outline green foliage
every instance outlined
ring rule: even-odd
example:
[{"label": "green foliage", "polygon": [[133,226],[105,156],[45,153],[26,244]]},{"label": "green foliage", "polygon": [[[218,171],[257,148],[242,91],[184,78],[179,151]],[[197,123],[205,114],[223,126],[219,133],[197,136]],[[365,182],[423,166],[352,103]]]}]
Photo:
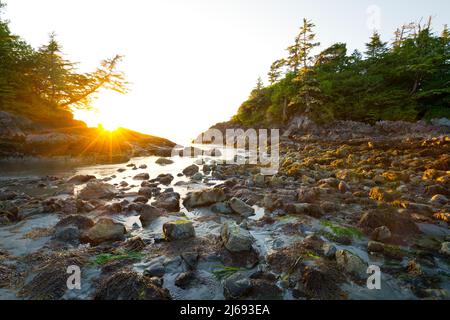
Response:
[{"label": "green foliage", "polygon": [[11,33],[7,21],[2,19],[1,13],[3,6],[0,1],[0,111],[6,111],[26,116],[36,121],[53,121],[53,124],[65,126],[65,122],[60,119],[72,119],[72,108],[89,108],[92,97],[102,88],[124,93],[126,89],[126,83],[123,73],[117,70],[117,66],[121,59],[121,55],[110,59],[104,60],[94,72],[80,73],[76,67],[76,63],[64,59],[61,47],[54,34],[51,34],[48,43],[37,49],[33,48],[19,37]]},{"label": "green foliage", "polygon": [[116,253],[103,253],[96,256],[93,262],[94,265],[104,265],[108,263],[113,261],[124,260],[129,260],[138,261],[142,260],[143,256],[143,254],[139,252],[131,251],[120,251]]},{"label": "green foliage", "polygon": [[297,115],[307,115],[318,123],[325,123],[335,120],[352,120],[372,123],[381,120],[399,120],[412,121],[450,116],[450,33],[447,27],[438,35],[431,30],[431,20],[425,25],[414,23],[407,24],[397,30],[392,44],[383,41],[378,33],[374,33],[367,44],[365,54],[356,51],[348,55],[345,43],[336,43],[314,57],[310,54],[317,45],[313,31],[314,25],[305,19],[293,45],[289,47],[287,57],[276,61],[272,64],[269,74],[270,86],[260,89],[242,104],[233,120],[246,125],[261,125],[284,124]]},{"label": "green foliage", "polygon": [[326,220],[322,220],[321,223],[324,226],[328,228],[332,231],[334,235],[339,236],[344,236],[352,238],[356,238],[360,239],[363,237],[363,233],[359,230],[355,228],[351,227],[343,227]]},{"label": "green foliage", "polygon": [[237,272],[244,270],[242,268],[227,266],[216,266],[212,272],[216,278],[220,280],[229,277]]}]

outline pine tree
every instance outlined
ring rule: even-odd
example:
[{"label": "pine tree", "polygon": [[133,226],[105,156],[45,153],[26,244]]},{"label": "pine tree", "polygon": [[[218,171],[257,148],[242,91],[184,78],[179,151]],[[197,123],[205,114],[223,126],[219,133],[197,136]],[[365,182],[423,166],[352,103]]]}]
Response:
[{"label": "pine tree", "polygon": [[380,35],[376,30],[371,37],[370,42],[366,44],[366,50],[365,54],[370,58],[377,58],[381,56],[387,52],[388,51],[387,44],[386,42],[382,42],[381,39]]},{"label": "pine tree", "polygon": [[293,45],[287,48],[289,55],[287,59],[287,64],[292,72],[297,73],[300,67],[303,68],[307,68],[312,61],[311,52],[314,48],[321,44],[314,42],[315,38],[315,34],[313,33],[313,29],[315,26],[312,22],[306,19],[303,19],[303,23]]},{"label": "pine tree", "polygon": [[271,85],[278,81],[282,73],[282,69],[286,64],[286,60],[284,59],[279,59],[281,60],[276,60],[276,61],[272,63],[270,70],[268,74],[269,82]]}]

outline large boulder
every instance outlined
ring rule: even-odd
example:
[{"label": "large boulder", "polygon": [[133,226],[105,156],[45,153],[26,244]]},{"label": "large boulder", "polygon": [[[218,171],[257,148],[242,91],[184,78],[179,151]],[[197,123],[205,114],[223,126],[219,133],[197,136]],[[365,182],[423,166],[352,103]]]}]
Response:
[{"label": "large boulder", "polygon": [[163,211],[153,206],[148,205],[144,205],[140,212],[140,218],[139,218],[141,222],[144,227],[148,225],[157,218],[163,215]]},{"label": "large boulder", "polygon": [[361,258],[354,254],[346,250],[338,250],[335,255],[337,264],[340,267],[348,273],[352,274],[360,278],[365,278],[367,270],[367,265]]},{"label": "large boulder", "polygon": [[178,220],[176,221],[168,222],[163,225],[163,232],[165,237],[168,241],[181,240],[187,239],[195,237],[195,230],[192,221],[184,220]]},{"label": "large boulder", "polygon": [[238,272],[223,280],[224,297],[228,300],[236,300],[245,298],[250,292],[252,286],[249,278],[245,274]]},{"label": "large boulder", "polygon": [[88,183],[78,194],[78,198],[85,200],[110,199],[114,198],[118,192],[115,187],[109,184],[97,181],[93,181]]},{"label": "large boulder", "polygon": [[120,241],[124,240],[126,232],[125,226],[123,224],[116,222],[111,219],[107,218],[102,218],[97,221],[95,225],[84,233],[83,233],[82,237],[82,241],[95,245],[105,242],[116,241]]},{"label": "large boulder", "polygon": [[193,208],[207,206],[215,203],[224,201],[226,199],[226,195],[222,189],[214,188],[215,189],[210,189],[192,192],[188,193],[186,197],[183,201],[183,205],[187,208]]},{"label": "large boulder", "polygon": [[420,230],[411,218],[405,214],[398,213],[394,210],[388,209],[383,209],[375,209],[365,213],[361,218],[358,225],[365,230],[367,234],[371,234],[374,230],[380,227],[386,227],[394,234],[402,236],[412,235],[420,233]]},{"label": "large boulder", "polygon": [[197,165],[193,164],[194,165],[189,166],[182,171],[182,172],[185,176],[190,177],[194,175],[199,172],[199,167]]},{"label": "large boulder", "polygon": [[247,217],[251,216],[255,214],[255,209],[250,206],[243,201],[238,198],[234,197],[233,198],[229,200],[229,205],[233,211],[243,216]]},{"label": "large boulder", "polygon": [[180,196],[178,193],[174,192],[163,192],[155,198],[155,201],[151,203],[153,207],[154,206],[158,208],[164,209],[168,211],[175,212],[179,212],[180,210]]},{"label": "large boulder", "polygon": [[231,252],[243,252],[252,250],[252,245],[255,240],[248,230],[246,230],[240,227],[234,222],[227,222],[222,226],[221,233],[221,237],[224,244],[225,248]]},{"label": "large boulder", "polygon": [[96,179],[96,177],[92,175],[76,175],[67,180],[68,183],[79,184],[83,184]]}]

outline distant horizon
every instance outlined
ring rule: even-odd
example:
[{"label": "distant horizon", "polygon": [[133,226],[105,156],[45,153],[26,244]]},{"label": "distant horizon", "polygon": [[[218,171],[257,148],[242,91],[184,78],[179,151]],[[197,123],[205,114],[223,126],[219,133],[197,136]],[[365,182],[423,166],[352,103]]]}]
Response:
[{"label": "distant horizon", "polygon": [[[11,30],[36,47],[46,43],[49,33],[54,31],[62,45],[64,53],[72,60],[80,62],[81,70],[91,70],[101,59],[122,53],[126,58],[119,68],[125,72],[132,92],[124,96],[102,92],[93,105],[99,112],[77,112],[76,117],[94,128],[100,122],[166,138],[178,143],[185,143],[216,123],[229,120],[249,94],[259,76],[267,83],[266,75],[272,62],[286,55],[285,49],[291,44],[303,17],[310,19],[315,23],[317,38],[323,49],[336,42],[346,42],[349,54],[356,49],[362,51],[372,32],[371,26],[377,25],[383,40],[390,42],[396,28],[403,24],[432,16],[435,31],[440,32],[444,24],[450,21],[450,5],[448,1],[432,1],[425,3],[414,3],[406,1],[346,1],[342,3],[329,3],[305,1],[212,1],[196,0],[188,3],[178,0],[164,2],[152,1],[141,2],[131,1],[130,5],[124,6],[119,1],[90,1],[15,0],[7,1],[6,16],[11,22]],[[371,21],[374,8],[379,10],[379,21],[373,25]]]}]

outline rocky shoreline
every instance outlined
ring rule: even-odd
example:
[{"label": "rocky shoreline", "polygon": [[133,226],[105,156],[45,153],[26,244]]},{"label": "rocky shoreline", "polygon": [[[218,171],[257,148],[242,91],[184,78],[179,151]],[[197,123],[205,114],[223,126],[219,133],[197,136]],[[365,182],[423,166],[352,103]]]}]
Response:
[{"label": "rocky shoreline", "polygon": [[[386,123],[374,127],[352,122],[338,122],[329,127],[318,127],[303,119],[292,124],[282,138],[280,170],[275,176],[262,176],[257,165],[223,164],[219,153],[190,158],[175,157],[169,158],[143,157],[126,164],[84,169],[75,175],[3,179],[0,185],[0,297],[18,299],[450,299],[450,138],[444,126],[428,126],[424,124]],[[82,290],[67,290],[67,266],[78,265],[82,271]],[[369,265],[379,266],[382,273],[381,290],[369,290],[366,285]]]}]

